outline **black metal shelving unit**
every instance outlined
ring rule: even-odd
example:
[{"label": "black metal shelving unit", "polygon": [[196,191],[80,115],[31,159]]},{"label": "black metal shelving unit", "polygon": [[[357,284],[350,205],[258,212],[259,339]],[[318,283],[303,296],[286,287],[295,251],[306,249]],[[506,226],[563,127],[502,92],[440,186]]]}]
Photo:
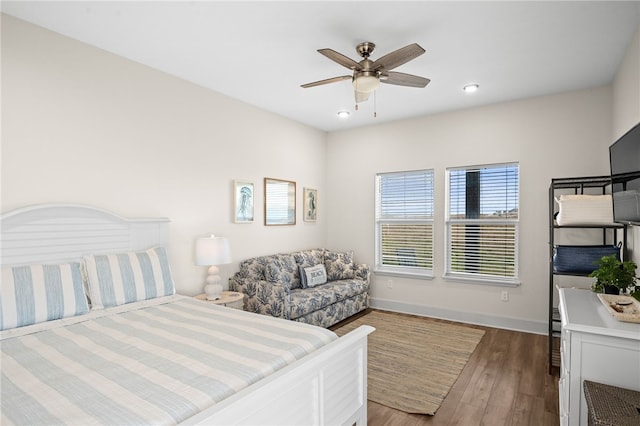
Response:
[{"label": "black metal shelving unit", "polygon": [[[558,309],[558,302],[554,296],[555,277],[560,275],[582,277],[588,276],[586,274],[554,272],[553,261],[554,247],[556,243],[558,232],[571,229],[577,230],[596,229],[602,230],[602,244],[623,242],[621,255],[624,259],[626,252],[626,227],[621,224],[599,225],[571,225],[559,226],[555,221],[555,215],[558,210],[554,200],[557,195],[570,193],[577,194],[605,194],[610,192],[611,178],[607,176],[598,176],[596,177],[564,178],[552,179],[549,189],[549,293],[548,320],[548,370],[550,374],[554,371],[554,367],[560,367],[560,350],[559,346],[560,338],[560,317]],[[618,238],[618,231],[622,231],[622,239]]]}]

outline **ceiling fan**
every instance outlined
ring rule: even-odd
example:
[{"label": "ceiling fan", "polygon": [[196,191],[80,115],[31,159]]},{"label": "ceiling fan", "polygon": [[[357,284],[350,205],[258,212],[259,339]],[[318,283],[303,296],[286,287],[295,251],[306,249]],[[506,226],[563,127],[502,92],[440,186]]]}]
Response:
[{"label": "ceiling fan", "polygon": [[356,104],[367,100],[370,94],[378,88],[380,82],[403,86],[423,88],[429,83],[430,79],[414,75],[391,71],[393,69],[425,53],[424,49],[416,43],[411,44],[387,54],[374,61],[369,58],[375,47],[373,42],[363,42],[356,45],[356,50],[363,59],[357,62],[340,53],[328,48],[317,50],[322,54],[337,63],[353,71],[353,75],[346,75],[322,80],[301,85],[303,89],[350,79],[354,87]]}]

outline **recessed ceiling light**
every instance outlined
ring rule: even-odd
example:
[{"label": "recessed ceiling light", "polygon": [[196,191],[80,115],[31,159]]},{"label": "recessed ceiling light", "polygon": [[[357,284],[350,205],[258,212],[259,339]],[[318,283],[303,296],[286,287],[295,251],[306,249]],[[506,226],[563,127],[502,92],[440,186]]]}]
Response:
[{"label": "recessed ceiling light", "polygon": [[475,92],[479,89],[479,85],[477,84],[468,84],[463,87],[463,91],[467,93],[471,93]]},{"label": "recessed ceiling light", "polygon": [[349,117],[351,112],[344,110],[337,112],[337,116],[342,119],[345,119]]}]

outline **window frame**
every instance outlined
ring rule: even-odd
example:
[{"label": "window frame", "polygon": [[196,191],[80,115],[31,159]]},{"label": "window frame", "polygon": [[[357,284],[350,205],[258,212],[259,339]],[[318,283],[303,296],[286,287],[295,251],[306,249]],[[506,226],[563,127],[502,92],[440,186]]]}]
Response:
[{"label": "window frame", "polygon": [[[435,191],[435,173],[434,169],[422,169],[417,170],[377,173],[375,176],[374,214],[375,230],[375,263],[374,272],[379,275],[395,276],[424,279],[433,279],[434,251],[434,241]],[[380,185],[383,176],[409,176],[419,174],[430,174],[431,188],[429,188],[431,195],[430,203],[431,217],[423,219],[416,219],[384,218],[380,217],[381,197]],[[431,268],[418,266],[398,265],[384,265],[382,262],[382,228],[386,225],[396,225],[401,224],[409,225],[414,224],[429,225],[431,237],[430,258]]]},{"label": "window frame", "polygon": [[[446,169],[445,192],[445,209],[444,238],[445,250],[444,279],[458,281],[464,281],[473,283],[514,287],[520,285],[519,267],[520,201],[520,166],[518,162],[509,162],[474,166],[452,167]],[[480,218],[476,219],[467,219],[451,218],[451,172],[463,170],[469,171],[493,168],[506,168],[515,166],[517,170],[517,197],[516,208],[518,213],[517,218],[485,219]],[[452,271],[452,239],[451,235],[452,225],[464,223],[478,225],[502,225],[513,226],[514,240],[513,244],[514,248],[513,255],[514,259],[513,270],[513,276],[506,276],[494,275],[471,272],[466,272]]]}]

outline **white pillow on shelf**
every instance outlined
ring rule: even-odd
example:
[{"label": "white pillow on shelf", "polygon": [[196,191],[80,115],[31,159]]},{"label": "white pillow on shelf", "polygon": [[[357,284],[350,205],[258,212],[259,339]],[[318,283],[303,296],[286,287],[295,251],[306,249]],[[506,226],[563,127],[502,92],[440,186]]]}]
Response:
[{"label": "white pillow on shelf", "polygon": [[565,194],[555,199],[559,206],[559,211],[556,218],[557,224],[561,226],[576,225],[609,225],[613,223],[613,211],[612,198],[610,194],[599,195]]}]

